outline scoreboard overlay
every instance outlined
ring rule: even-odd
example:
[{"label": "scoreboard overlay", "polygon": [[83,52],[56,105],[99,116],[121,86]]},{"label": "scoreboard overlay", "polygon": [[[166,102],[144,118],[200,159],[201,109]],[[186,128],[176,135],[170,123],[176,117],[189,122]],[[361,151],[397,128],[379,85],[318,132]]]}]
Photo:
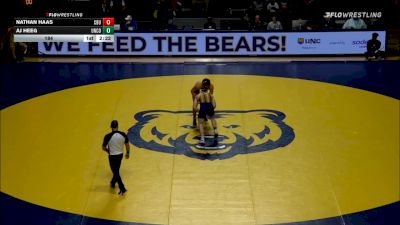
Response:
[{"label": "scoreboard overlay", "polygon": [[15,29],[14,42],[50,42],[54,41],[73,42],[114,42],[114,18],[15,18]]}]

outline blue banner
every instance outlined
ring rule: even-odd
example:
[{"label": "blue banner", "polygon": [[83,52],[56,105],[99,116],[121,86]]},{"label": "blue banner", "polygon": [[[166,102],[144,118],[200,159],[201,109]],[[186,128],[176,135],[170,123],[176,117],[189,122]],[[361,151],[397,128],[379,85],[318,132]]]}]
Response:
[{"label": "blue banner", "polygon": [[372,33],[377,32],[382,45],[381,50],[385,51],[386,31],[340,31],[336,32],[285,32],[245,33],[231,32],[217,33],[211,32],[205,33],[201,32],[183,33],[115,33],[114,42],[109,43],[65,42],[40,42],[38,48],[40,54],[51,55],[129,55],[135,56],[142,55],[186,55],[190,56],[201,55],[302,55],[365,54],[367,41],[372,38]]}]

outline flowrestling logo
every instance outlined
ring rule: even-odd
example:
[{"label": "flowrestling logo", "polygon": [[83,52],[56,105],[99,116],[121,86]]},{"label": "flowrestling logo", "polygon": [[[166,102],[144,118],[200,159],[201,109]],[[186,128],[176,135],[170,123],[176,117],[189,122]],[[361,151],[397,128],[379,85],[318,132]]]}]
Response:
[{"label": "flowrestling logo", "polygon": [[[295,136],[294,130],[284,122],[285,114],[279,111],[262,109],[260,110],[250,110],[246,111],[240,110],[235,111],[233,110],[217,111],[216,118],[218,126],[218,147],[207,149],[200,149],[196,147],[199,141],[199,132],[190,125],[192,117],[191,111],[177,111],[157,110],[145,111],[134,114],[134,117],[137,122],[128,130],[128,137],[131,143],[137,147],[149,150],[172,154],[183,155],[193,158],[204,160],[228,159],[240,154],[247,154],[272,150],[287,146],[294,140]],[[206,135],[211,137],[212,131],[208,120],[205,124]]]},{"label": "flowrestling logo", "polygon": [[366,18],[368,19],[373,18],[377,19],[382,18],[382,12],[325,12],[325,13],[324,17],[327,18],[348,19],[353,18]]}]

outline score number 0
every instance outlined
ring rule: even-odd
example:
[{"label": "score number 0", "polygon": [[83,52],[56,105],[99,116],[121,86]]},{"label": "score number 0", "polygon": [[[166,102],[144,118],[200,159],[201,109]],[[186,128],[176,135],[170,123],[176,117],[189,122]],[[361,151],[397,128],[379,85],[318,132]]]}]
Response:
[{"label": "score number 0", "polygon": [[103,18],[103,26],[114,26],[114,18]]}]

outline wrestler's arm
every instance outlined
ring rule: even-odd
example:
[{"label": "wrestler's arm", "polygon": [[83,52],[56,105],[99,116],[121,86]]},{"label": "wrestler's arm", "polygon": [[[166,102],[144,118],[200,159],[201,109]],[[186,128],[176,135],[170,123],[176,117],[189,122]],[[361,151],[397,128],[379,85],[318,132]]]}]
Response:
[{"label": "wrestler's arm", "polygon": [[215,110],[216,106],[216,101],[214,96],[212,94],[211,96],[212,100],[212,104]]},{"label": "wrestler's arm", "polygon": [[192,95],[192,99],[193,101],[196,95],[196,91],[200,89],[199,86],[199,82],[196,82],[194,86],[192,87],[191,92]]},{"label": "wrestler's arm", "polygon": [[197,95],[194,97],[193,106],[193,112],[196,112],[198,103],[199,95]]}]

